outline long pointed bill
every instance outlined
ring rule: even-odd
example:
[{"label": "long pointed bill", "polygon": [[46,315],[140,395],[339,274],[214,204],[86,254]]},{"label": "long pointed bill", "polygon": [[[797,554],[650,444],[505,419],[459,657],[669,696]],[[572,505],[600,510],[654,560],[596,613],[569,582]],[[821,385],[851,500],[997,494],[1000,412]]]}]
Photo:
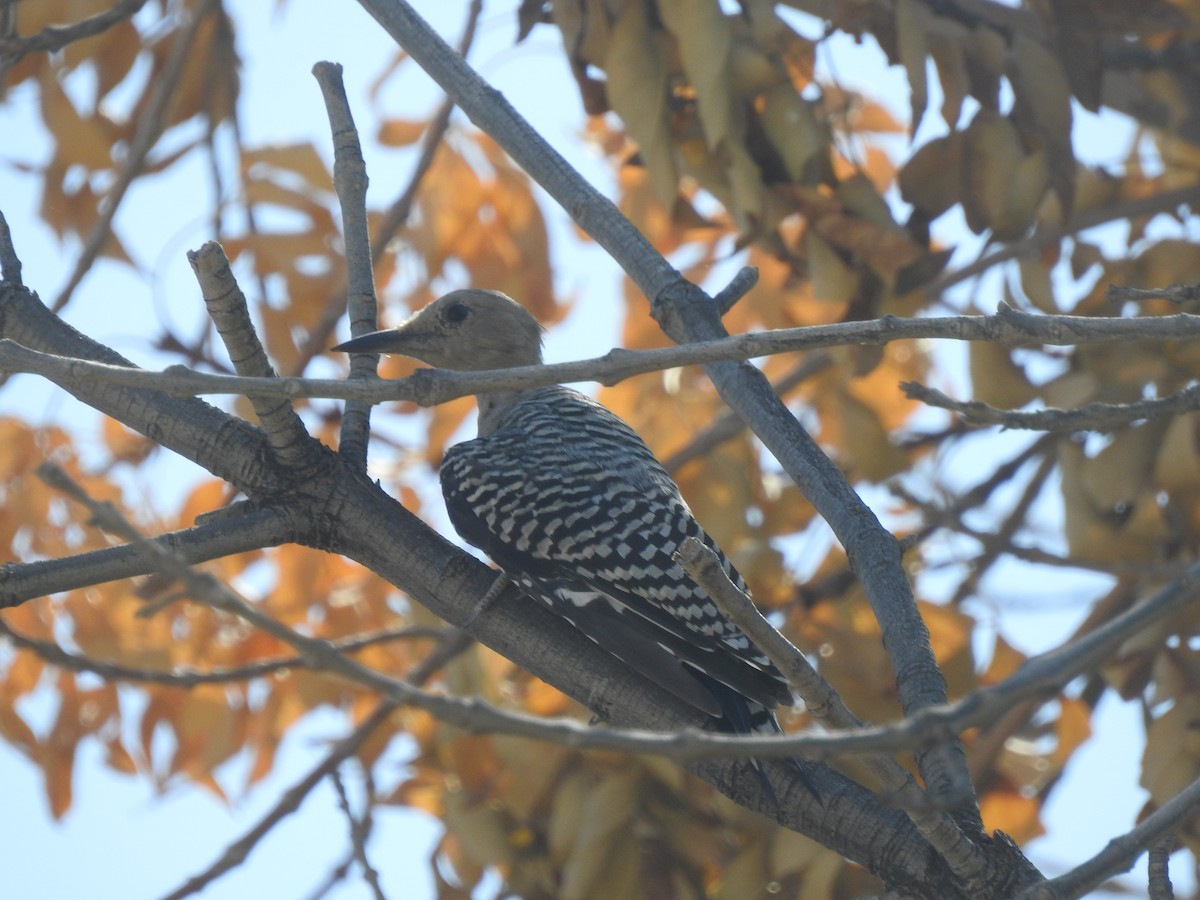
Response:
[{"label": "long pointed bill", "polygon": [[330,348],[334,351],[354,353],[386,353],[403,354],[418,347],[421,335],[414,333],[406,333],[391,328],[366,334]]}]

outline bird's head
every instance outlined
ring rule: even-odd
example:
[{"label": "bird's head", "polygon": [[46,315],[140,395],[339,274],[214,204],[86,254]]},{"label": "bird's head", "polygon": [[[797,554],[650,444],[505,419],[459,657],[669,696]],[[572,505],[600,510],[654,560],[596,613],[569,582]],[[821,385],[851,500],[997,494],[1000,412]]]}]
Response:
[{"label": "bird's head", "polygon": [[368,334],[333,347],[334,351],[387,353],[408,356],[440,368],[462,371],[486,370],[537,364],[541,362],[542,328],[534,317],[518,303],[500,292],[467,289],[453,291],[432,302],[396,328]]}]

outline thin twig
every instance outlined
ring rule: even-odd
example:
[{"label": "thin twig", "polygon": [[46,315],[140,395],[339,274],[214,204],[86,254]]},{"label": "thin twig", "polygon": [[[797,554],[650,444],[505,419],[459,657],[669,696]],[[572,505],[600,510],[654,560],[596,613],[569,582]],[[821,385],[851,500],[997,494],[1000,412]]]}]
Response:
[{"label": "thin twig", "polygon": [[756,267],[746,266],[741,269],[728,284],[712,298],[721,316],[725,314],[756,286],[759,280],[759,271]]},{"label": "thin twig", "polygon": [[1001,409],[979,401],[960,401],[952,399],[940,391],[914,382],[902,382],[900,388],[907,396],[935,407],[947,409],[960,415],[970,425],[998,425],[1006,429],[1034,430],[1058,433],[1080,431],[1110,432],[1128,427],[1138,421],[1185,414],[1200,409],[1200,385],[1194,385],[1175,392],[1165,397],[1120,404],[1092,402],[1075,409],[1048,408],[1031,411]]},{"label": "thin twig", "polygon": [[945,273],[923,288],[923,293],[931,297],[939,296],[952,287],[979,275],[1001,263],[1024,257],[1034,257],[1046,247],[1059,244],[1065,238],[1111,222],[1131,219],[1200,204],[1200,185],[1187,187],[1123,201],[1107,206],[1076,212],[1068,223],[1061,227],[1040,226],[1028,237],[1007,244],[959,269]]},{"label": "thin twig", "polygon": [[305,900],[323,900],[338,883],[346,879],[356,860],[356,856],[352,847],[345,857],[328,873],[323,881],[306,896]]},{"label": "thin twig", "polygon": [[230,845],[214,863],[202,872],[191,878],[176,890],[164,896],[163,900],[179,900],[197,893],[221,876],[243,863],[257,844],[282,820],[297,810],[303,801],[321,781],[338,767],[345,759],[354,754],[395,709],[397,705],[386,701],[380,703],[368,718],[363,721],[354,731],[334,744],[331,750],[308,774],[286,791],[268,813],[237,841]]},{"label": "thin twig", "polygon": [[[31,651],[49,663],[74,672],[89,672],[110,681],[125,681],[156,684],[187,689],[203,684],[217,684],[247,681],[306,664],[302,656],[265,660],[240,666],[201,671],[181,667],[171,671],[147,669],[96,659],[68,651],[53,643],[36,639],[15,630],[0,617],[0,632],[16,646]],[[396,641],[426,639],[445,639],[448,628],[408,626],[339,639],[330,643],[338,652],[349,653],[380,644]]]},{"label": "thin twig", "polygon": [[363,878],[371,889],[376,900],[387,900],[379,883],[378,873],[369,860],[366,849],[366,844],[370,836],[372,822],[370,813],[372,798],[368,790],[364,813],[362,817],[356,816],[351,808],[348,796],[338,768],[329,773],[338,799],[338,804],[349,825],[350,837],[355,857],[362,872]]},{"label": "thin twig", "polygon": [[1170,836],[1184,823],[1195,816],[1200,806],[1200,778],[1197,778],[1173,798],[1146,817],[1127,833],[1110,840],[1103,850],[1070,872],[1027,889],[1018,896],[1017,900],[1062,900],[1086,895],[1112,876],[1129,870],[1147,848]]},{"label": "thin twig", "polygon": [[[421,185],[432,164],[449,126],[452,113],[455,107],[453,100],[448,98],[439,106],[423,136],[420,151],[408,183],[384,214],[371,240],[373,266],[379,266],[385,255],[390,242],[407,222]],[[315,355],[325,350],[330,336],[346,311],[346,303],[341,293],[343,285],[332,293],[316,323],[308,333],[303,343],[298,349],[296,361],[287,375],[299,375]],[[482,13],[482,0],[472,0],[463,33],[457,47],[458,53],[465,59],[473,43],[479,19]]]},{"label": "thin twig", "polygon": [[116,179],[100,205],[96,221],[87,236],[66,283],[50,307],[57,314],[66,306],[74,292],[92,266],[110,235],[113,221],[125,195],[134,180],[140,175],[149,152],[162,131],[167,110],[183,72],[201,23],[218,9],[219,0],[206,0],[191,12],[190,18],[177,36],[162,71],[154,75],[150,102],[141,115]]},{"label": "thin twig", "polygon": [[1150,900],[1174,900],[1173,886],[1170,878],[1169,865],[1170,856],[1174,845],[1174,834],[1167,834],[1155,841],[1149,848],[1148,873],[1148,891]]},{"label": "thin twig", "polygon": [[1111,302],[1143,302],[1156,299],[1165,299],[1174,304],[1180,304],[1200,300],[1200,284],[1189,285],[1183,284],[1173,284],[1163,288],[1151,289],[1142,289],[1111,284],[1106,288],[1105,297]]},{"label": "thin twig", "polygon": [[[214,863],[203,872],[195,876],[163,900],[180,900],[201,890],[215,879],[243,862],[261,839],[285,817],[295,811],[303,800],[324,777],[336,770],[343,761],[354,754],[399,705],[393,701],[380,702],[372,714],[351,733],[336,743],[324,759],[283,795],[273,808],[240,839],[228,847]],[[464,644],[462,632],[455,632],[448,636],[417,666],[409,673],[408,683],[415,689],[454,656],[471,643],[468,639]]]},{"label": "thin twig", "polygon": [[51,25],[27,37],[12,37],[0,41],[0,71],[14,65],[30,53],[37,52],[53,53],[72,43],[100,34],[119,22],[133,17],[145,4],[148,0],[119,0],[110,9],[69,25]]},{"label": "thin twig", "polygon": [[[709,425],[699,432],[684,446],[661,461],[668,472],[675,473],[686,463],[694,459],[706,457],[715,448],[746,430],[746,423],[732,410],[724,408]],[[771,384],[776,394],[782,397],[809,378],[822,371],[832,364],[833,356],[823,351],[818,351],[808,355],[796,367]]]},{"label": "thin twig", "polygon": [[982,537],[983,551],[972,561],[971,570],[956,589],[951,601],[952,605],[962,603],[976,590],[982,578],[1011,545],[1013,536],[1024,524],[1028,512],[1041,493],[1046,481],[1057,465],[1057,457],[1048,453],[1041,460],[1012,508],[991,534]]},{"label": "thin twig", "polygon": [[0,371],[38,373],[58,383],[100,378],[107,384],[156,389],[173,396],[231,394],[359,400],[372,403],[411,401],[426,407],[469,395],[583,381],[612,385],[632,376],[688,365],[745,360],[793,351],[852,345],[880,345],[907,339],[990,342],[1005,346],[1090,344],[1146,340],[1184,341],[1200,338],[1200,315],[1183,314],[1125,319],[1031,315],[1002,304],[995,315],[905,319],[890,317],[880,319],[750,333],[709,341],[647,350],[614,349],[603,356],[583,361],[475,372],[423,369],[402,380],[361,382],[290,377],[250,378],[196,372],[177,365],[155,372],[38,352],[7,340],[0,340]]}]

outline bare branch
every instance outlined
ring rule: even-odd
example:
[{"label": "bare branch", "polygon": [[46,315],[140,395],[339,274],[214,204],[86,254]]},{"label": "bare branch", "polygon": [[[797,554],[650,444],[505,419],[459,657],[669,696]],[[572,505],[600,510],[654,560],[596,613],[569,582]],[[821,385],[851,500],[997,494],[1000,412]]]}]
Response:
[{"label": "bare branch", "polygon": [[[674,558],[714,602],[780,670],[804,701],[809,712],[828,725],[845,730],[861,729],[864,723],[846,707],[839,695],[811,665],[801,652],[770,624],[753,603],[728,577],[715,553],[695,538],[689,537],[682,543]],[[952,818],[939,812],[923,809],[925,798],[912,777],[894,758],[882,753],[865,754],[864,761],[886,790],[894,792],[897,805],[904,808],[916,827],[942,856],[955,874],[975,893],[987,890],[987,859],[965,835]]]},{"label": "bare branch", "polygon": [[338,804],[349,825],[351,843],[362,873],[376,900],[387,900],[379,883],[378,873],[370,862],[366,850],[366,843],[369,838],[372,825],[371,808],[371,799],[369,791],[362,818],[355,816],[351,808],[345,787],[342,781],[339,770],[335,768],[330,774],[338,799]]},{"label": "bare branch", "polygon": [[958,413],[970,425],[998,425],[1007,429],[1037,430],[1056,433],[1078,431],[1110,432],[1127,427],[1137,421],[1184,414],[1200,410],[1200,384],[1182,389],[1162,398],[1150,399],[1124,404],[1092,402],[1076,409],[1047,408],[1031,411],[1023,411],[1000,409],[979,401],[960,401],[952,399],[940,391],[914,382],[905,382],[899,385],[907,396],[932,406]]},{"label": "bare branch", "polygon": [[[188,260],[200,285],[204,302],[239,376],[274,380],[275,372],[254,327],[245,296],[238,285],[220,243],[209,241],[198,250],[188,253]],[[249,398],[262,427],[266,431],[271,448],[282,462],[302,465],[311,449],[311,442],[303,422],[286,397],[264,397],[260,395]]]},{"label": "bare branch", "polygon": [[[335,150],[334,181],[341,210],[347,272],[347,299],[352,336],[360,336],[377,328],[377,306],[366,205],[368,178],[359,140],[342,79],[340,65],[322,62],[312,68],[322,91],[330,125]],[[339,454],[361,468],[366,467],[371,405],[360,401],[345,404],[339,440]],[[376,375],[377,355],[351,354],[350,378],[369,379]]]},{"label": "bare branch", "polygon": [[330,751],[308,774],[286,791],[272,809],[241,838],[226,849],[219,859],[204,871],[191,878],[178,889],[165,896],[162,900],[179,900],[197,893],[221,876],[243,863],[257,844],[281,821],[295,811],[321,780],[333,772],[347,758],[354,754],[396,708],[395,703],[381,702],[373,713],[348,735],[337,742]]},{"label": "bare branch", "polygon": [[788,352],[849,345],[882,345],[904,339],[980,341],[1009,346],[1108,343],[1136,340],[1192,340],[1200,337],[1200,315],[1183,314],[1125,319],[1031,315],[1002,304],[995,315],[905,319],[896,317],[750,333],[677,346],[645,350],[613,349],[603,356],[583,361],[476,372],[420,370],[404,380],[362,382],[291,377],[271,378],[215,375],[173,366],[159,372],[95,362],[40,352],[0,339],[0,371],[37,373],[59,384],[97,378],[107,384],[155,389],[172,396],[230,394],[355,400],[373,403],[407,401],[429,406],[480,393],[517,390],[562,383],[593,381],[610,386],[632,376],[688,365],[745,360]]},{"label": "bare branch", "polygon": [[[419,155],[408,183],[385,213],[371,240],[373,264],[378,265],[386,252],[389,243],[407,222],[420,187],[432,164],[437,151],[448,129],[455,104],[449,97],[438,108],[423,136]],[[298,350],[296,361],[288,375],[299,375],[313,357],[324,350],[332,333],[346,310],[345,298],[339,295],[344,286],[338,288],[330,298],[317,321]],[[463,33],[458,44],[458,53],[465,59],[474,40],[479,19],[482,13],[482,0],[472,0]]]},{"label": "bare branch", "polygon": [[[202,873],[194,877],[163,900],[180,900],[201,890],[219,876],[241,864],[261,839],[281,820],[295,811],[303,800],[324,777],[336,771],[343,761],[353,755],[398,706],[395,701],[381,702],[372,714],[349,735],[335,744],[327,756],[302,779],[286,792],[269,812],[243,837],[228,847],[221,857]],[[414,690],[472,642],[457,631],[445,636],[441,643],[419,664],[409,674],[407,682]]]},{"label": "bare branch", "polygon": [[16,285],[22,285],[22,264],[13,244],[11,232],[2,211],[0,211],[0,279]]},{"label": "bare branch", "polygon": [[1103,850],[1070,872],[1027,889],[1018,896],[1018,900],[1058,900],[1085,896],[1113,875],[1129,870],[1146,849],[1162,839],[1169,837],[1183,824],[1195,816],[1200,806],[1200,778],[1197,778],[1168,802],[1146,817],[1127,833],[1109,841]]},{"label": "bare branch", "polygon": [[[687,462],[707,455],[712,449],[742,433],[747,428],[743,420],[733,411],[726,408],[706,427],[700,431],[685,445],[662,461],[668,472],[675,473]],[[832,357],[824,351],[818,351],[808,355],[792,370],[772,383],[772,389],[778,396],[782,397],[809,378],[822,371],[832,364]]]},{"label": "bare branch", "polygon": [[972,595],[987,572],[1012,544],[1012,537],[1024,524],[1029,510],[1041,493],[1046,481],[1057,465],[1057,458],[1053,453],[1047,453],[1043,457],[1012,508],[997,525],[993,533],[979,536],[983,547],[982,552],[972,561],[970,574],[957,586],[950,605],[956,606]]},{"label": "bare branch", "polygon": [[1067,237],[1107,223],[1176,210],[1185,205],[1195,207],[1200,201],[1200,185],[1186,187],[1123,201],[1107,206],[1076,212],[1064,227],[1041,226],[1027,237],[1007,244],[965,266],[944,274],[922,289],[929,296],[938,296],[953,286],[983,273],[999,264],[1023,257],[1034,257],[1046,247],[1060,244]]},{"label": "bare branch", "polygon": [[[0,608],[17,605],[34,598],[73,589],[145,574],[155,570],[136,544],[127,544],[88,552],[65,558],[24,563],[8,563],[0,566]],[[288,514],[279,508],[266,507],[253,509],[241,509],[237,516],[162,535],[151,540],[182,561],[192,564],[284,543],[294,537]]]},{"label": "bare branch", "polygon": [[1174,893],[1169,872],[1169,860],[1174,842],[1174,835],[1169,834],[1161,837],[1150,846],[1149,851],[1148,874],[1148,884],[1150,900],[1174,900]]},{"label": "bare branch", "polygon": [[759,278],[759,272],[757,268],[748,266],[742,268],[726,286],[713,297],[713,301],[720,315],[724,316],[739,301],[757,285]]},{"label": "bare branch", "polygon": [[[0,617],[0,632],[16,646],[34,653],[49,663],[77,673],[88,672],[109,680],[156,684],[187,689],[203,684],[216,684],[246,681],[305,664],[304,658],[297,656],[266,660],[241,666],[202,671],[180,668],[169,671],[140,668],[96,659],[64,650],[56,644],[35,639],[17,631]],[[424,639],[445,639],[450,631],[446,628],[408,626],[331,641],[333,649],[345,653],[392,641]]]},{"label": "bare branch", "polygon": [[0,74],[17,63],[27,55],[34,52],[55,52],[74,42],[99,34],[121,21],[132,18],[145,4],[148,0],[119,0],[110,9],[69,25],[51,25],[27,37],[11,37],[0,41]]},{"label": "bare branch", "polygon": [[1175,304],[1180,304],[1200,300],[1200,284],[1191,285],[1179,284],[1174,284],[1158,289],[1142,289],[1110,284],[1105,291],[1106,298],[1111,302],[1123,302],[1127,301],[1140,302],[1156,299],[1165,299]]},{"label": "bare branch", "polygon": [[207,16],[220,13],[218,0],[205,0],[190,12],[190,19],[179,33],[163,70],[156,74],[150,102],[140,118],[117,177],[100,206],[98,217],[88,234],[69,277],[50,308],[56,313],[62,310],[95,261],[111,233],[112,223],[124,197],[132,183],[141,173],[149,152],[162,131],[168,107],[174,95],[200,26]]}]

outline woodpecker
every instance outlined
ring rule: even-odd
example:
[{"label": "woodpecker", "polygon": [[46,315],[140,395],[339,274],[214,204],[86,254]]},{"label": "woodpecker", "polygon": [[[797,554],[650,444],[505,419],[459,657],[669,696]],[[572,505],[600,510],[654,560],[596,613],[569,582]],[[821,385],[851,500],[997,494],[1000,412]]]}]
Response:
[{"label": "woodpecker", "polygon": [[[773,709],[793,702],[784,676],[716,606],[671,557],[689,535],[713,549],[733,583],[746,592],[745,581],[695,519],[674,482],[640,437],[611,411],[575,390],[553,386],[478,394],[478,438],[454,445],[445,455],[439,476],[451,522],[463,539],[486,553],[527,595],[540,600],[609,652],[712,719],[716,729],[733,733],[780,733]],[[542,327],[525,308],[500,292],[460,289],[439,298],[395,329],[375,332],[336,346],[337,351],[401,354],[443,369],[468,371],[542,364]]]}]

